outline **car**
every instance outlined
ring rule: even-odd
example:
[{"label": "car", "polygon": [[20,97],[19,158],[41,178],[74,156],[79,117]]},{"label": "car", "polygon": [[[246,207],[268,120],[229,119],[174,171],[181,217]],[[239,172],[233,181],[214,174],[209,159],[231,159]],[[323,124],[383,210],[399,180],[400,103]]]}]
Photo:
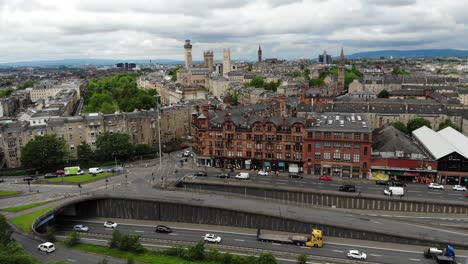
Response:
[{"label": "car", "polygon": [[444,188],[444,186],[437,183],[430,183],[428,186],[429,189],[443,190]]},{"label": "car", "polygon": [[84,170],[78,170],[77,173],[77,175],[84,175]]},{"label": "car", "polygon": [[348,259],[349,258],[356,259],[366,260],[367,259],[367,255],[363,252],[357,251],[359,250],[349,250],[347,254]]},{"label": "car", "polygon": [[38,246],[38,250],[45,253],[50,253],[54,251],[55,251],[55,247],[53,243],[49,242],[44,242],[46,243],[43,243],[39,245]]},{"label": "car", "polygon": [[172,229],[170,227],[162,225],[157,225],[155,229],[155,232],[160,233],[171,233],[172,231]]},{"label": "car", "polygon": [[466,192],[465,197],[468,198],[468,193],[467,194]]},{"label": "car", "polygon": [[203,172],[202,171],[194,173],[194,177],[195,176],[201,177],[199,176],[204,177],[208,176],[206,172]]},{"label": "car", "polygon": [[289,173],[289,178],[298,178],[302,179],[303,178],[303,174],[301,173],[295,173],[291,172],[293,173]]},{"label": "car", "polygon": [[185,157],[190,157],[191,153],[189,150],[188,150],[184,151],[184,152],[182,156]]},{"label": "car", "polygon": [[63,170],[57,170],[55,174],[59,176],[66,174],[65,173],[65,171]]},{"label": "car", "polygon": [[230,178],[230,177],[229,173],[221,173],[216,175],[215,176],[215,177],[220,178]]},{"label": "car", "polygon": [[53,173],[46,173],[44,177],[44,178],[48,179],[46,178],[55,178],[59,176]]},{"label": "car", "polygon": [[107,172],[115,173],[118,172],[122,172],[123,170],[123,168],[121,167],[114,167],[106,169]]},{"label": "car", "polygon": [[346,192],[356,192],[356,189],[355,185],[354,185],[347,184],[343,185],[339,187],[339,191]]},{"label": "car", "polygon": [[219,236],[217,236],[213,234],[207,234],[204,236],[204,240],[205,242],[216,243],[220,243],[221,241],[221,237]]},{"label": "car", "polygon": [[248,180],[250,178],[249,173],[243,172],[240,173],[235,176],[236,179],[241,179]]},{"label": "car", "polygon": [[269,174],[269,172],[268,171],[260,170],[259,172],[258,170],[258,175],[264,176],[268,176]]},{"label": "car", "polygon": [[388,186],[389,184],[389,182],[385,180],[376,180],[376,185],[383,185]]},{"label": "car", "polygon": [[25,178],[24,176],[23,181],[29,181],[38,180],[38,177],[36,176],[28,176],[26,177]]},{"label": "car", "polygon": [[452,190],[457,191],[467,191],[467,188],[463,186],[459,185],[454,185],[453,187],[452,185]]},{"label": "car", "polygon": [[89,168],[89,173],[92,174],[97,174],[105,172],[100,168]]},{"label": "car", "polygon": [[319,180],[322,181],[332,181],[332,177],[324,175],[323,175],[319,177]]},{"label": "car", "polygon": [[104,226],[106,228],[117,228],[118,224],[114,222],[110,221],[105,221]]},{"label": "car", "polygon": [[88,227],[80,224],[76,225],[73,228],[73,230],[80,232],[86,232],[90,229]]},{"label": "car", "polygon": [[406,184],[402,182],[397,181],[396,181],[389,182],[389,185],[399,187],[406,187]]}]

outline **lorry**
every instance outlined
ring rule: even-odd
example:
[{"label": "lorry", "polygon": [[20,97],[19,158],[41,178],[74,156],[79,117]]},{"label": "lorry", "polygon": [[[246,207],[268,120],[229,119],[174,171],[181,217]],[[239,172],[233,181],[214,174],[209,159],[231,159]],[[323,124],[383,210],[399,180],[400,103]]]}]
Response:
[{"label": "lorry", "polygon": [[433,248],[429,248],[425,250],[424,251],[424,256],[427,258],[432,258],[436,260],[436,263],[441,264],[456,264],[454,248],[450,245],[447,245],[445,249]]},{"label": "lorry", "polygon": [[317,229],[313,229],[310,236],[306,235],[286,234],[263,233],[261,229],[257,229],[257,240],[264,242],[270,242],[284,244],[293,244],[301,246],[314,247],[323,247],[322,231]]},{"label": "lorry", "polygon": [[64,174],[65,176],[74,175],[80,175],[84,174],[83,170],[78,166],[74,166],[70,167],[65,167],[64,170]]},{"label": "lorry", "polygon": [[298,164],[289,164],[288,170],[290,177],[293,177],[293,175],[296,176],[294,175],[299,175],[300,173]]}]

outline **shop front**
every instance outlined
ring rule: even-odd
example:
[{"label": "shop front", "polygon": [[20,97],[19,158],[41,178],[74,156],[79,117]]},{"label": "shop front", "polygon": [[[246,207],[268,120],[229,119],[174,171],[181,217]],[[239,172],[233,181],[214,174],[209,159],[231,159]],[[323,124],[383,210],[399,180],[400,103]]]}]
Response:
[{"label": "shop front", "polygon": [[425,184],[433,182],[436,178],[437,171],[433,170],[416,170],[401,168],[387,168],[375,166],[371,167],[371,171],[370,180],[379,180],[390,181],[388,180],[407,182],[421,183]]},{"label": "shop front", "polygon": [[454,185],[460,185],[468,187],[468,172],[456,172],[440,171],[438,176],[437,178],[437,182],[441,184]]}]

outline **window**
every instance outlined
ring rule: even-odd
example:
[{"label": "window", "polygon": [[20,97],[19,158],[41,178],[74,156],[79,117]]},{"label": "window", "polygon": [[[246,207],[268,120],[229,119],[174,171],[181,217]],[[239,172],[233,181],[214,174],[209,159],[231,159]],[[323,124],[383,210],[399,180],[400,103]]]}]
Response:
[{"label": "window", "polygon": [[266,140],[269,141],[273,141],[274,139],[274,135],[266,135]]},{"label": "window", "polygon": [[340,148],[341,147],[341,143],[339,143],[335,142],[334,144],[334,148]]},{"label": "window", "polygon": [[324,142],[324,147],[327,148],[331,148],[331,142]]},{"label": "window", "polygon": [[232,130],[232,125],[230,124],[228,125],[227,126],[227,130]]},{"label": "window", "polygon": [[364,134],[364,140],[368,140],[369,138],[369,134]]},{"label": "window", "polygon": [[251,149],[252,148],[251,143],[246,143],[246,147],[247,149]]},{"label": "window", "polygon": [[237,143],[237,149],[242,149],[242,143]]},{"label": "window", "polygon": [[315,137],[317,138],[321,138],[322,134],[322,132],[315,132]]},{"label": "window", "polygon": [[262,141],[263,136],[261,135],[254,135],[254,139],[257,141]]},{"label": "window", "polygon": [[351,159],[351,154],[349,153],[344,153],[343,159],[345,160],[343,161],[350,161]]},{"label": "window", "polygon": [[279,151],[283,150],[282,149],[282,145],[276,145],[276,149]]},{"label": "window", "polygon": [[367,162],[363,162],[363,169],[366,169],[367,167]]},{"label": "window", "polygon": [[222,133],[218,133],[217,131],[216,136],[216,138],[221,139],[222,139],[223,135]]},{"label": "window", "polygon": [[351,143],[347,142],[343,144],[344,148],[349,149],[351,148]]},{"label": "window", "polygon": [[331,138],[331,132],[325,132],[324,134],[325,138]]},{"label": "window", "polygon": [[354,144],[354,149],[360,149],[360,144]]},{"label": "window", "polygon": [[216,147],[219,148],[223,148],[223,141],[216,141]]},{"label": "window", "polygon": [[323,142],[315,142],[315,148],[321,148],[322,144],[321,143]]},{"label": "window", "polygon": [[261,131],[261,125],[257,125],[256,127],[255,125],[255,131]]},{"label": "window", "polygon": [[366,147],[364,147],[364,154],[365,156],[368,155],[368,148]]},{"label": "window", "polygon": [[296,153],[295,152],[294,157],[296,161],[301,161],[302,159],[302,154],[300,153]]},{"label": "window", "polygon": [[324,160],[330,160],[331,156],[330,152],[324,152],[323,155],[324,153],[323,157],[324,155]]},{"label": "window", "polygon": [[270,150],[269,151],[273,150],[273,144],[269,143],[267,144],[266,145],[266,150]]},{"label": "window", "polygon": [[360,155],[358,154],[354,154],[353,157],[353,162],[360,162]]},{"label": "window", "polygon": [[344,138],[347,139],[351,139],[352,137],[352,133],[348,132],[344,133]]},{"label": "window", "polygon": [[272,131],[272,126],[267,126],[267,131],[270,132]]},{"label": "window", "polygon": [[247,140],[251,140],[252,139],[252,135],[251,134],[247,134],[246,138]]},{"label": "window", "polygon": [[334,134],[334,138],[338,139],[342,137],[342,133],[340,132],[335,132]]},{"label": "window", "polygon": [[333,159],[335,160],[333,161],[340,161],[341,160],[341,156],[339,152],[335,152],[334,155]]},{"label": "window", "polygon": [[271,159],[275,158],[274,157],[274,154],[272,153],[266,153],[266,158]]},{"label": "window", "polygon": [[290,151],[291,149],[291,145],[286,145],[286,151]]},{"label": "window", "polygon": [[359,133],[355,133],[355,139],[360,140],[361,138],[361,134]]},{"label": "window", "polygon": [[282,159],[282,153],[276,153],[276,158],[278,159]]},{"label": "window", "polygon": [[261,151],[262,147],[262,144],[260,143],[256,143],[255,145],[255,149],[260,149]]},{"label": "window", "polygon": [[237,139],[242,139],[242,134],[241,133],[237,133],[236,136]]},{"label": "window", "polygon": [[299,133],[301,132],[301,127],[296,127],[296,132]]},{"label": "window", "polygon": [[290,153],[286,153],[285,156],[286,159],[289,160],[291,159],[291,154]]},{"label": "window", "polygon": [[308,144],[308,151],[309,153],[312,152],[312,144]]},{"label": "window", "polygon": [[314,154],[315,160],[320,160],[321,158],[321,153],[319,152],[315,152],[315,156]]},{"label": "window", "polygon": [[312,138],[313,136],[313,132],[307,132],[307,136],[308,138]]},{"label": "window", "polygon": [[277,141],[282,141],[282,136],[281,135],[277,135],[276,138]]},{"label": "window", "polygon": [[246,154],[246,156],[250,158],[251,156],[252,158],[252,152],[251,151],[247,151]]}]

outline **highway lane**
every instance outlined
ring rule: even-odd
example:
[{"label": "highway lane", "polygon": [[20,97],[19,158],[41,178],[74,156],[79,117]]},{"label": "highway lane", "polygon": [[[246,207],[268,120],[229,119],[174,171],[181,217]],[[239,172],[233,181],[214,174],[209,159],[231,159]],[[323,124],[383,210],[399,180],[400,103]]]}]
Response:
[{"label": "highway lane", "polygon": [[[332,244],[327,244],[325,236],[324,240],[325,244],[323,248],[314,248],[302,247],[294,245],[285,245],[281,244],[260,242],[256,240],[256,234],[227,232],[218,230],[221,227],[213,227],[219,231],[198,229],[178,228],[173,226],[173,233],[169,234],[156,233],[154,230],[155,225],[127,224],[119,224],[117,229],[124,234],[137,235],[146,238],[195,242],[202,241],[205,233],[214,233],[222,237],[222,244],[232,246],[243,247],[302,254],[302,253],[320,256],[338,258],[346,258],[346,252],[351,249],[363,250],[368,256],[368,261],[383,263],[434,263],[432,260],[424,259],[421,252],[415,252],[386,248]],[[64,235],[71,230],[74,224],[79,223],[87,225],[90,229],[90,233],[104,234],[111,235],[114,230],[104,228],[102,222],[98,222],[91,220],[80,220],[76,221],[65,221],[58,224],[59,234]]]},{"label": "highway lane", "polygon": [[[356,186],[357,191],[361,191],[363,194],[384,195],[383,192],[387,187],[387,186],[376,185],[373,181],[365,182],[360,182],[350,179],[345,178],[334,181],[327,182],[325,181],[319,181],[318,178],[308,178],[298,179],[296,178],[292,179],[285,176],[271,176],[273,175],[263,176],[257,175],[257,172],[253,171],[249,171],[251,179],[249,181],[256,183],[273,186],[296,187],[338,191],[339,186],[346,184],[352,184]],[[453,191],[450,185],[445,185],[445,190],[434,190],[428,189],[426,184],[418,184],[408,183],[405,188],[405,198],[415,198],[439,200],[454,201],[466,201],[468,204],[468,199],[464,196],[465,192],[461,191]],[[208,172],[208,178],[211,180],[217,180],[225,182],[237,181],[236,179],[232,178],[225,180],[214,176],[220,173],[214,172]],[[234,173],[231,173],[232,177],[238,172]],[[201,179],[206,177],[197,177]]]}]

